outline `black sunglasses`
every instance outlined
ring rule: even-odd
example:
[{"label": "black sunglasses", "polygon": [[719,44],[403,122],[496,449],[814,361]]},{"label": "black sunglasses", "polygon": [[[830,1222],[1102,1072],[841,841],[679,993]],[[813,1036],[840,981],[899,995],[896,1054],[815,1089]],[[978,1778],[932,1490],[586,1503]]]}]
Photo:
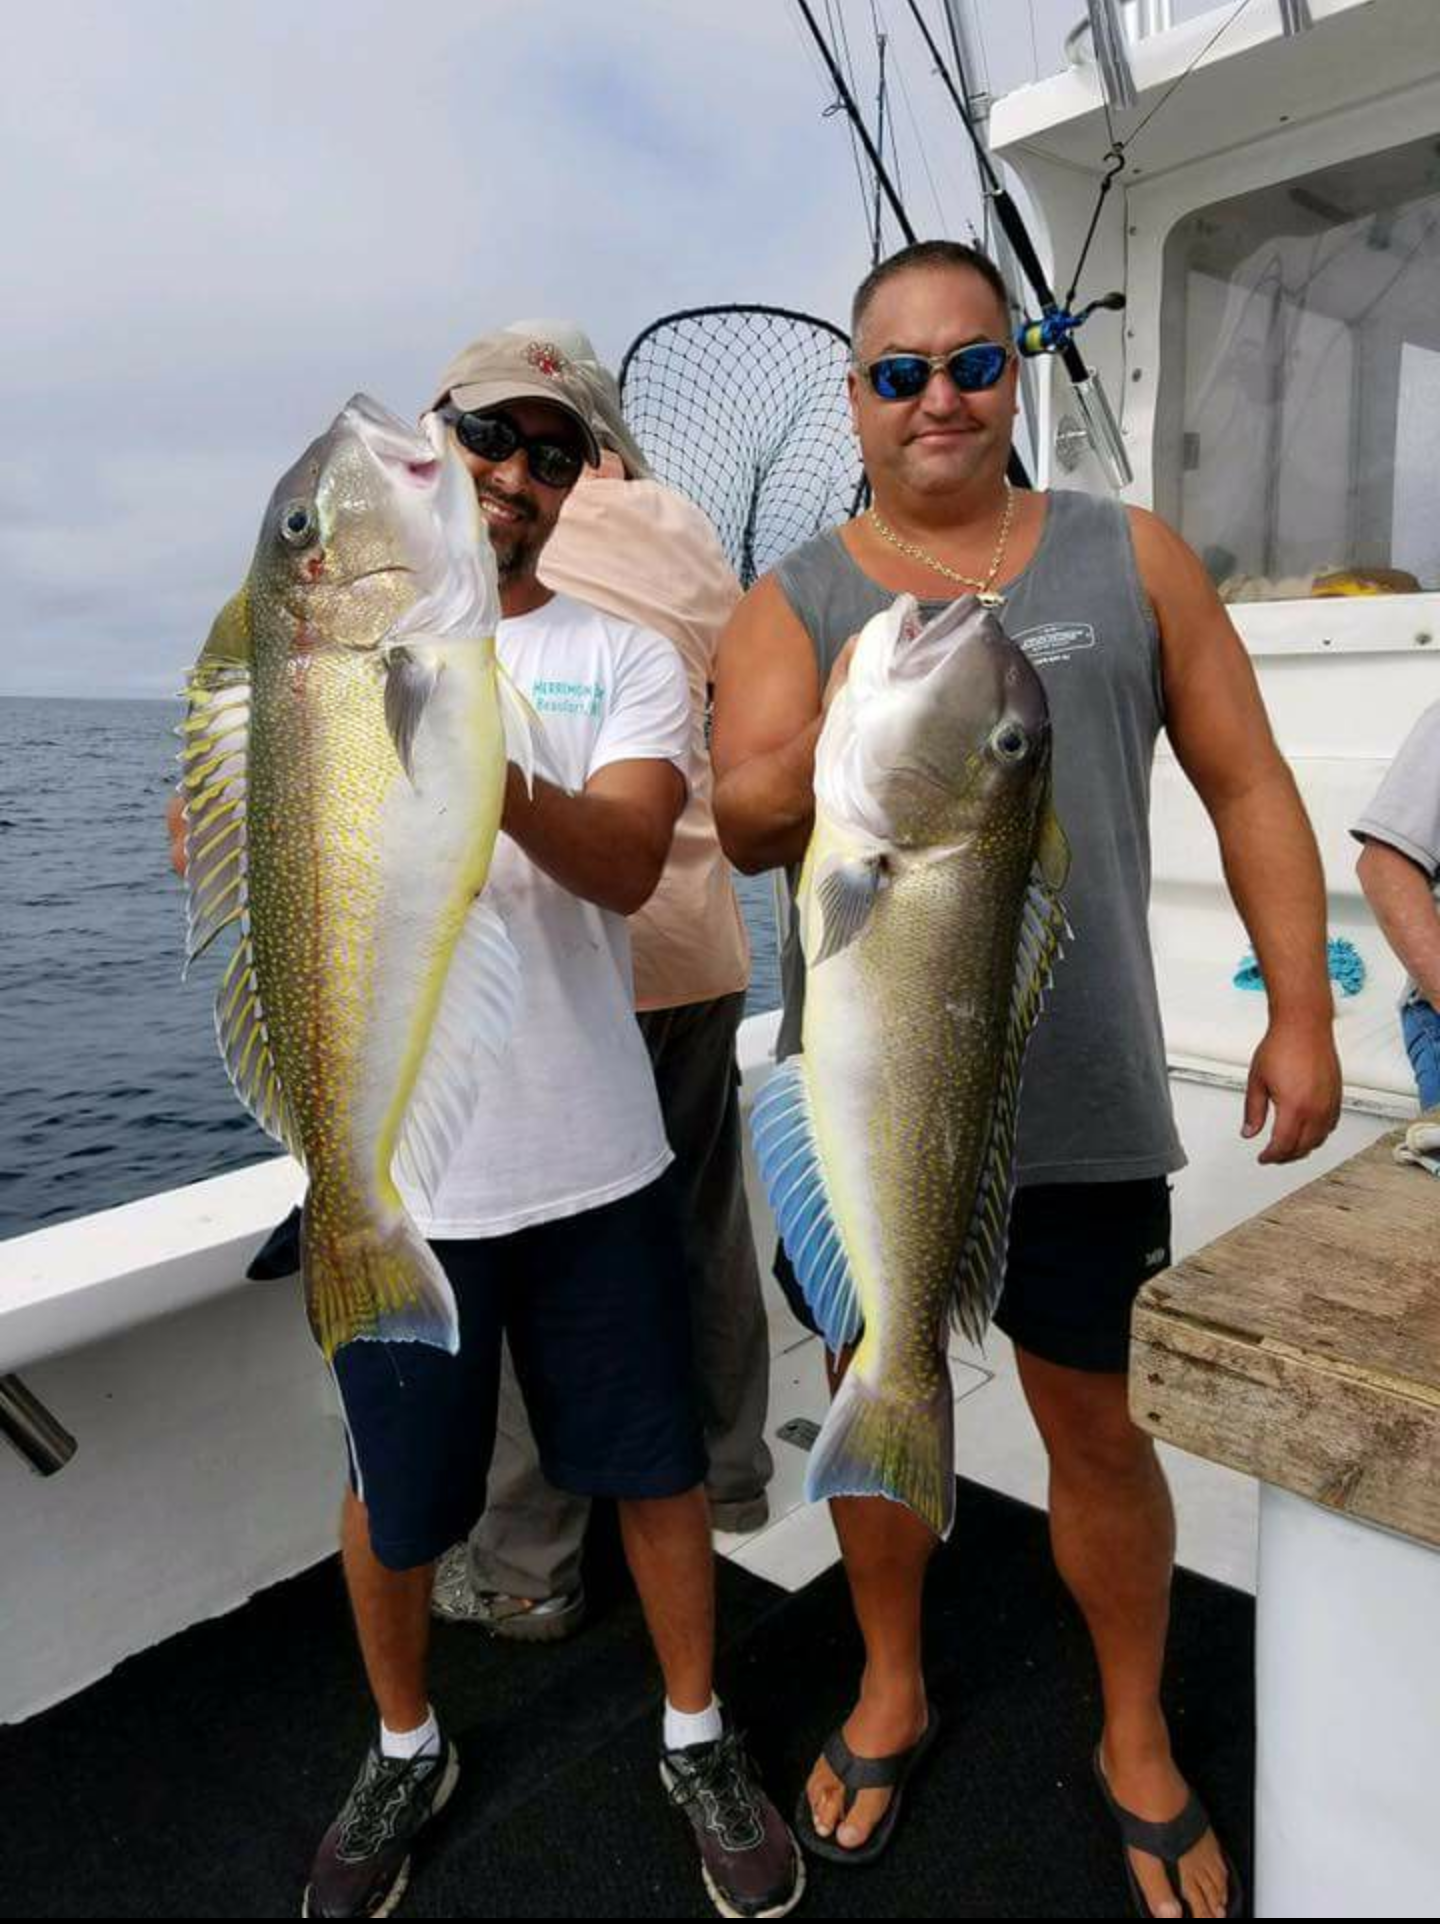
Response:
[{"label": "black sunglasses", "polygon": [[530,477],[545,486],[558,489],[571,487],[578,479],[585,457],[571,445],[545,435],[525,436],[510,416],[502,412],[462,412],[449,406],[442,411],[442,419],[452,426],[461,445],[482,460],[498,464],[507,461],[517,450],[523,448]]},{"label": "black sunglasses", "polygon": [[920,397],[935,372],[943,368],[956,388],[966,393],[991,389],[1000,381],[1014,351],[1007,343],[977,342],[955,349],[946,354],[929,356],[916,353],[886,354],[867,364],[857,364],[877,398],[888,401],[907,401]]}]

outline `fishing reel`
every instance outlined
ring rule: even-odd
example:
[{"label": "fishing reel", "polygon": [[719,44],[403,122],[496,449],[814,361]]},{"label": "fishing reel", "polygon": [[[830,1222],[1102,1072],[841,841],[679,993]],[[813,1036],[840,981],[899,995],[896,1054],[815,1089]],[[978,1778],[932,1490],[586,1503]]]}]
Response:
[{"label": "fishing reel", "polygon": [[1056,306],[1037,319],[1024,321],[1015,333],[1015,343],[1021,355],[1030,358],[1062,350],[1072,337],[1097,310],[1122,311],[1127,304],[1124,292],[1114,291],[1100,297],[1078,312]]}]

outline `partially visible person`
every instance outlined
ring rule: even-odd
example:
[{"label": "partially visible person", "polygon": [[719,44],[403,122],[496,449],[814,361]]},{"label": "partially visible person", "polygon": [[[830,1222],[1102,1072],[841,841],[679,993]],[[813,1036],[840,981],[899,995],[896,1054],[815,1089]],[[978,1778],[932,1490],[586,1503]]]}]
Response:
[{"label": "partially visible person", "polygon": [[[436,1561],[484,1511],[504,1343],[508,1341],[548,1478],[573,1494],[611,1496],[664,1685],[658,1765],[666,1794],[687,1819],[710,1897],[724,1916],[782,1916],[798,1902],[805,1876],[793,1838],[759,1785],[713,1690],[714,1569],[672,1163],[648,1059],[633,1018],[627,921],[657,885],[689,786],[690,732],[686,680],[672,645],[659,634],[556,593],[537,575],[538,557],[581,470],[601,453],[564,355],[547,343],[493,334],[470,344],[443,374],[434,402],[471,477],[497,562],[501,610],[496,647],[503,668],[545,723],[533,785],[509,768],[502,825],[486,890],[519,956],[523,994],[512,1040],[433,1195],[401,1181],[402,1197],[452,1280],[462,1330],[458,1355],[417,1343],[347,1342],[333,1359],[352,1471],[341,1522],[342,1563],[378,1724],[351,1792],[318,1845],[303,1906],[305,1916],[388,1916],[406,1887],[411,1846],[453,1792],[460,1757],[427,1697],[430,1602]],[[632,1854],[639,1888],[650,1848],[638,1816],[636,1833],[609,1841]]]},{"label": "partially visible person", "polygon": [[[554,589],[660,633],[674,642],[686,670],[691,706],[691,792],[656,892],[630,920],[636,1009],[653,1064],[680,1203],[701,1415],[709,1464],[706,1487],[714,1527],[737,1532],[756,1530],[768,1520],[766,1489],[774,1467],[764,1436],[768,1400],[768,1333],[742,1172],[736,1036],[749,976],[749,952],[742,915],[714,826],[706,719],[717,640],[741,592],[707,516],[686,498],[654,478],[623,417],[617,382],[574,321],[544,319],[513,323],[512,333],[558,346],[587,392],[602,458],[571,491],[540,563],[543,579]],[[487,1510],[469,1539],[441,1559],[432,1608],[441,1619],[475,1623],[515,1641],[557,1641],[580,1627],[585,1609],[580,1560],[590,1503],[546,1483],[512,1367],[506,1360]]]},{"label": "partially visible person", "polygon": [[1401,1005],[1402,1028],[1422,1110],[1440,1108],[1440,701],[1423,712],[1402,745],[1371,804],[1351,832],[1364,844],[1356,869],[1364,894],[1389,944],[1409,975]]}]

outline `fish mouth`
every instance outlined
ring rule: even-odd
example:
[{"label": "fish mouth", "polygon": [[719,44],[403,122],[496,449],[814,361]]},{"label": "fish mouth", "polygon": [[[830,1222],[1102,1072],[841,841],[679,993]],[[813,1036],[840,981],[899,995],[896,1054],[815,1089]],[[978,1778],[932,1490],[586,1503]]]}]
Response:
[{"label": "fish mouth", "polygon": [[335,580],[333,586],[345,588],[352,587],[362,581],[389,575],[414,575],[415,569],[407,564],[389,564],[366,570],[351,576]]}]

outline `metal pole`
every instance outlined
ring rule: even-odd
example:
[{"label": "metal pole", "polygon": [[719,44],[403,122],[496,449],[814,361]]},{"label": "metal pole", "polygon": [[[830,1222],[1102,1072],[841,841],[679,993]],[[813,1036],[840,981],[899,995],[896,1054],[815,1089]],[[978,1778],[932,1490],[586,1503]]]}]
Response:
[{"label": "metal pole", "polygon": [[1113,110],[1129,110],[1137,104],[1138,96],[1129,59],[1125,35],[1116,0],[1087,0],[1095,56],[1107,102]]},{"label": "metal pole", "polygon": [[74,1455],[77,1447],[75,1439],[16,1375],[0,1375],[0,1435],[11,1444],[37,1474],[50,1476],[62,1469]]},{"label": "metal pole", "polygon": [[[985,70],[977,22],[972,0],[943,0],[957,69],[966,88],[966,104],[969,117],[981,140],[988,150],[988,125],[992,97],[982,82]],[[969,76],[976,76],[975,84],[971,83]]]}]

